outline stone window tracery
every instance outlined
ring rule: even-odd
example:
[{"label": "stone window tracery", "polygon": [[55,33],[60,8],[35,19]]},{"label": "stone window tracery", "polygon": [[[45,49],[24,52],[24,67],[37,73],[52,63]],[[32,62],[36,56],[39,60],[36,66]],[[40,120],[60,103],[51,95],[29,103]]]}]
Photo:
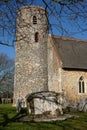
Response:
[{"label": "stone window tracery", "polygon": [[79,93],[84,93],[85,91],[84,79],[82,75],[79,79]]}]

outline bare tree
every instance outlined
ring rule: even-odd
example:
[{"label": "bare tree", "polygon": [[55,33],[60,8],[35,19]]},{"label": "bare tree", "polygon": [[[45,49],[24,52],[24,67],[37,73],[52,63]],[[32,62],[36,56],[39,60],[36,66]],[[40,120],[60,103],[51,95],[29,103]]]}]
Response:
[{"label": "bare tree", "polygon": [[[26,5],[42,5],[48,13],[48,14],[49,32],[54,34],[54,30],[56,30],[57,34],[62,35],[70,35],[68,36],[75,34],[85,32],[87,31],[87,19],[86,21],[87,15],[87,10],[86,5],[87,7],[87,1],[85,0],[42,0],[38,1],[34,0],[0,0],[0,33],[1,37],[0,40],[0,44],[10,46],[10,45],[13,46],[15,42],[15,38],[16,24],[16,15],[19,8]],[[4,40],[4,36],[6,38],[7,40]]]},{"label": "bare tree", "polygon": [[9,58],[8,56],[4,54],[0,54],[0,91],[5,92],[7,92],[7,94],[10,93],[12,93],[13,89],[14,75],[14,60]]}]

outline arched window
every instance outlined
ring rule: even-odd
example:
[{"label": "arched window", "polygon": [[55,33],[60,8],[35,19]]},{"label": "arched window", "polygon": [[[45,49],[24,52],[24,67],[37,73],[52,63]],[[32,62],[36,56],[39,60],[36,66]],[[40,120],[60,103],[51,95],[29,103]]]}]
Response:
[{"label": "arched window", "polygon": [[39,33],[37,31],[35,34],[35,42],[38,42],[39,37]]},{"label": "arched window", "polygon": [[84,93],[85,91],[84,79],[82,75],[79,79],[79,93]]},{"label": "arched window", "polygon": [[33,16],[33,24],[37,24],[37,17],[35,16]]}]

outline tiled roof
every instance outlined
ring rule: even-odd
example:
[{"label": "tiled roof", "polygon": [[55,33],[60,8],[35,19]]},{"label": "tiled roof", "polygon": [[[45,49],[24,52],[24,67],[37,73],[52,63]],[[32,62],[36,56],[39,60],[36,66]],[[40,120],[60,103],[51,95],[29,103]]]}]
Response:
[{"label": "tiled roof", "polygon": [[59,53],[62,61],[62,68],[66,68],[67,70],[67,68],[72,69],[87,69],[87,41],[83,40],[81,40],[70,38],[64,37],[52,36],[53,41],[56,48],[58,52],[58,55]]}]

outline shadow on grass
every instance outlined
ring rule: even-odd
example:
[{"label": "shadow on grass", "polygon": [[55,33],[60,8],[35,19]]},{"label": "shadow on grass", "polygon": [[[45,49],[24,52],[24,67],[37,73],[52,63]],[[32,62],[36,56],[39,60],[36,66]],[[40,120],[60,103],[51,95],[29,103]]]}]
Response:
[{"label": "shadow on grass", "polygon": [[8,123],[17,121],[17,119],[19,115],[19,112],[17,115],[10,119],[8,116],[8,114],[3,114],[3,120],[4,120],[1,124],[0,122],[0,126],[6,126]]},{"label": "shadow on grass", "polygon": [[[30,121],[26,121],[28,122],[24,121],[23,123],[28,126],[30,127],[28,128],[31,128],[35,130],[42,130],[46,129],[44,130],[50,129],[50,130],[54,129],[54,130],[58,127],[59,130],[60,130],[61,127],[61,130],[66,130],[65,126],[61,124],[58,124],[58,122],[36,122],[32,120]],[[27,113],[24,113],[20,114],[22,113],[17,113],[14,117],[10,118],[9,117],[8,113],[2,113],[3,118],[3,122],[1,124],[0,122],[0,126],[3,130],[6,126],[7,127],[8,124],[14,122],[19,122],[20,119],[23,119],[21,118],[25,116],[23,115]]]},{"label": "shadow on grass", "polygon": [[[52,129],[57,130],[57,129],[60,130],[81,130],[83,129],[75,128],[76,127],[71,124],[66,124],[68,123],[65,124],[63,120],[62,122],[60,121],[46,122],[34,122],[33,120],[31,121],[23,122],[25,125],[22,127],[25,128],[23,127],[28,128],[29,126],[30,129],[35,130],[49,130],[47,129],[54,130]],[[9,118],[8,115],[9,114],[3,114],[4,121],[1,123],[0,124],[1,128],[4,128],[2,130],[10,123],[15,122],[19,122],[19,121],[23,116],[22,117],[21,113],[17,113],[13,118]],[[72,120],[71,121],[72,123]]]},{"label": "shadow on grass", "polygon": [[[29,119],[26,115],[26,112],[23,108],[22,111],[20,113],[16,113],[15,109],[11,109],[13,110],[9,109],[11,108],[7,109],[4,107],[0,109],[1,117],[2,122],[1,120],[0,123],[0,130],[4,130],[6,128],[7,130],[7,128],[11,129],[11,122],[14,129],[18,129],[18,128],[22,130],[24,129],[35,130],[49,130],[47,129],[54,130],[58,130],[56,129],[61,130],[86,130],[87,128],[86,126],[87,116],[86,117],[87,114],[82,113],[82,114],[80,112],[80,116],[81,114],[82,116],[82,118],[72,119],[68,119],[64,121],[58,121],[42,122],[35,122],[32,120],[28,121],[28,120],[26,122],[26,119]],[[17,124],[12,124],[16,122],[17,122]],[[25,120],[25,121],[23,120],[24,118]],[[81,127],[79,126],[80,124],[81,126]],[[20,123],[21,122],[23,123]]]},{"label": "shadow on grass", "polygon": [[15,114],[16,115],[11,118],[9,118],[9,113],[1,113],[3,120],[0,124],[0,127],[4,127],[8,125],[8,123],[20,121],[18,120],[26,115],[27,114],[23,111],[20,112]]}]

